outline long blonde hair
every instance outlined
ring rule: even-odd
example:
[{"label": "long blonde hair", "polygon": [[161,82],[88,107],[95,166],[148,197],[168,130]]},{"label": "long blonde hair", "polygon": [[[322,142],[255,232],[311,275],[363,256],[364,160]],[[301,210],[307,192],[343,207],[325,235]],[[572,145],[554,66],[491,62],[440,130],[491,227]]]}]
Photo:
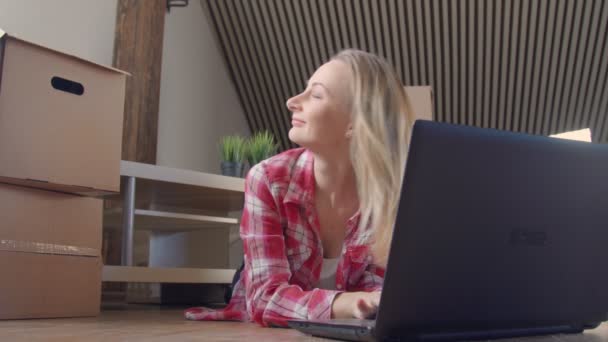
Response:
[{"label": "long blonde hair", "polygon": [[348,65],[353,77],[351,88],[352,99],[351,107],[353,131],[350,146],[350,155],[357,181],[357,188],[361,211],[360,227],[372,227],[372,249],[376,264],[386,265],[396,214],[408,149],[410,133],[415,119],[403,87],[396,74],[387,61],[376,55],[359,50],[349,49],[340,52],[332,58]]}]

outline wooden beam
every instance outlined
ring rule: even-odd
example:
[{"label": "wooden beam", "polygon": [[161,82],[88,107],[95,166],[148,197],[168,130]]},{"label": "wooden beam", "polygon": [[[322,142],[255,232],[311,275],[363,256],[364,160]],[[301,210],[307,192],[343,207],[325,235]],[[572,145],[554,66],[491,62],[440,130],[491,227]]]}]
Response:
[{"label": "wooden beam", "polygon": [[[132,76],[127,79],[124,113],[122,145],[122,159],[137,162],[155,164],[156,160],[159,103],[164,26],[166,6],[166,0],[118,0],[116,22],[113,61],[113,65],[118,68],[129,72]],[[105,265],[119,265],[121,260],[121,233],[114,231],[105,231],[103,256]],[[123,284],[112,284],[104,283],[103,288],[104,295],[109,293],[120,294],[124,301],[127,287]],[[106,206],[112,205],[106,201]]]},{"label": "wooden beam", "polygon": [[118,0],[114,50],[113,65],[133,75],[127,80],[123,134],[122,159],[152,164],[156,163],[157,136],[158,128],[158,118],[164,26],[166,7],[166,0]]}]

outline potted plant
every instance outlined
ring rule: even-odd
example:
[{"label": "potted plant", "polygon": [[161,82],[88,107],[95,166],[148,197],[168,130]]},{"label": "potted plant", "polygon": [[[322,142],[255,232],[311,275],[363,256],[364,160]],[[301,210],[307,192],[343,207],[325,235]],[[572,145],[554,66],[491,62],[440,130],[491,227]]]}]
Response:
[{"label": "potted plant", "polygon": [[248,162],[251,167],[268,158],[275,154],[277,152],[278,146],[275,142],[272,134],[267,131],[259,132],[253,135],[246,143],[246,151],[245,155]]},{"label": "potted plant", "polygon": [[242,177],[244,168],[245,154],[245,139],[240,136],[234,135],[232,136],[225,136],[220,141],[219,148],[221,160],[221,169],[222,175],[237,177]]}]

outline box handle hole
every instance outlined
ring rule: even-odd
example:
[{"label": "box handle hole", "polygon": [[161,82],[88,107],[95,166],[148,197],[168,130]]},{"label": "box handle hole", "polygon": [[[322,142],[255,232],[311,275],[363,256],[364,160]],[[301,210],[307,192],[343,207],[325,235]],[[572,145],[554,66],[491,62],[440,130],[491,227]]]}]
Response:
[{"label": "box handle hole", "polygon": [[52,87],[57,90],[62,91],[76,95],[82,95],[84,92],[84,86],[80,83],[55,76],[56,77],[52,77],[51,82]]}]

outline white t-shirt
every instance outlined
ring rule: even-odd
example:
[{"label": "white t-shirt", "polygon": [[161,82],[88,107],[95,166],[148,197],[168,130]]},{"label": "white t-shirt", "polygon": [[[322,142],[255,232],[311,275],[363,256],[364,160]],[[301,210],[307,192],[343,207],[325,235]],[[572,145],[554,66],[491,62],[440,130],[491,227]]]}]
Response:
[{"label": "white t-shirt", "polygon": [[321,289],[336,290],[336,274],[338,265],[340,258],[332,258],[330,259],[324,257],[323,262],[321,269],[320,277],[316,287]]}]

